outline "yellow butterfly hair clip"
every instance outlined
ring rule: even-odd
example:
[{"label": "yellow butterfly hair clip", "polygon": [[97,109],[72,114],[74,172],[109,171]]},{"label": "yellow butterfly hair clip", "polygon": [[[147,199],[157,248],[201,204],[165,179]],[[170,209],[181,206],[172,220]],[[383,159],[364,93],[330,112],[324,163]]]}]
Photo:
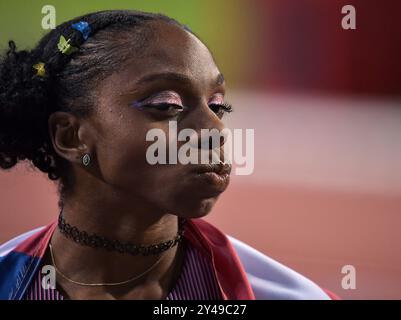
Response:
[{"label": "yellow butterfly hair clip", "polygon": [[78,48],[75,47],[70,44],[71,39],[66,40],[64,37],[64,36],[61,35],[57,46],[58,46],[59,51],[64,54],[68,55],[76,51],[78,51]]},{"label": "yellow butterfly hair clip", "polygon": [[46,74],[45,63],[41,62],[38,63],[33,65],[33,68],[37,71],[36,74],[37,76],[41,77],[45,77]]}]

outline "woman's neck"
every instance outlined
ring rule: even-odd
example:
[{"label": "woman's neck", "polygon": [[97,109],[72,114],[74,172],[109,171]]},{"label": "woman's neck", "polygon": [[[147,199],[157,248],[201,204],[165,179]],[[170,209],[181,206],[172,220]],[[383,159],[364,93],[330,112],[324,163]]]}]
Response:
[{"label": "woman's neck", "polygon": [[[147,246],[174,239],[178,231],[178,217],[169,213],[164,214],[130,197],[130,204],[134,203],[135,207],[125,205],[121,195],[109,194],[101,199],[96,195],[92,194],[84,199],[82,194],[64,202],[63,211],[63,216],[66,222],[82,231],[102,236],[122,242],[129,242],[139,245]],[[51,241],[57,268],[71,279],[81,282],[90,283],[98,283],[121,282],[140,274],[151,267],[159,259],[160,255],[133,255],[83,246],[64,236],[57,227]],[[115,287],[86,287],[73,284],[58,276],[57,281],[69,295],[82,298],[93,295],[105,298],[116,295],[116,290],[123,296],[131,297],[132,293],[136,297],[143,294],[160,298],[172,285],[171,281],[176,278],[184,254],[179,244],[161,253],[164,257],[160,261],[149,273],[133,282],[119,288]],[[142,287],[141,291],[134,289]],[[145,288],[149,288],[148,293]]]}]

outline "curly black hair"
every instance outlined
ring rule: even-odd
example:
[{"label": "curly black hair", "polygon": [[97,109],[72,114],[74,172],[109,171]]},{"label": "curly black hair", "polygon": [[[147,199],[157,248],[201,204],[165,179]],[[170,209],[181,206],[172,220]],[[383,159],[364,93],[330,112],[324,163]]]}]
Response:
[{"label": "curly black hair", "polygon": [[[43,172],[52,180],[58,180],[60,198],[61,204],[63,196],[72,184],[69,172],[69,163],[56,153],[52,145],[48,129],[48,119],[50,114],[56,111],[67,111],[81,117],[88,116],[94,107],[93,98],[90,93],[96,83],[122,67],[123,63],[134,52],[140,54],[141,49],[151,38],[151,29],[146,27],[146,21],[159,20],[176,25],[193,34],[188,27],[165,15],[128,10],[111,10],[92,13],[75,18],[58,26],[43,37],[34,49],[17,51],[15,41],[9,41],[9,48],[0,61],[0,168],[9,169],[16,165],[18,161],[26,159]],[[71,45],[80,49],[72,54],[64,54],[59,51],[57,45],[61,35],[71,40]],[[82,33],[71,27],[74,22],[84,21],[89,24],[91,31],[89,38],[85,40]],[[38,76],[33,66],[41,62],[45,64],[46,73],[44,77]]]}]

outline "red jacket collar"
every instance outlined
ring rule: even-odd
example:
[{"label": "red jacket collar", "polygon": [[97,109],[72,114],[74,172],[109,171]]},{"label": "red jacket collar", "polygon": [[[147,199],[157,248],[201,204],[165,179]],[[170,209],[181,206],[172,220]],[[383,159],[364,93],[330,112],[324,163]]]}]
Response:
[{"label": "red jacket collar", "polygon": [[185,236],[194,246],[200,250],[211,260],[217,281],[218,281],[222,296],[224,300],[255,300],[255,297],[241,262],[230,241],[224,233],[209,223],[202,219],[189,219],[186,226]]}]

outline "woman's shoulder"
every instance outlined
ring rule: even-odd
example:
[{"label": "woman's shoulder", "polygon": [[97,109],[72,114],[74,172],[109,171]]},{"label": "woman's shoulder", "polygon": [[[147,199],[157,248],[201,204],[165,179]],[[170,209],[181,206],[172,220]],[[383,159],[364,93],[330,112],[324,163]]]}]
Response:
[{"label": "woman's shoulder", "polygon": [[256,299],[299,299],[303,300],[312,299],[337,299],[338,297],[329,291],[322,288],[306,277],[266,255],[242,241],[234,237],[227,234],[211,223],[203,219],[195,219],[195,223],[215,246],[220,247],[232,247],[238,258],[246,274],[247,279],[251,286]]},{"label": "woman's shoulder", "polygon": [[29,231],[23,233],[17,236],[2,244],[0,244],[0,260],[2,258],[1,257],[5,257],[8,253],[12,252],[16,247],[32,236],[36,234],[45,228],[43,225],[42,227],[36,228]]},{"label": "woman's shoulder", "polygon": [[338,298],[329,291],[322,288],[306,277],[266,255],[247,244],[231,236],[227,235],[237,254],[244,268],[255,295],[256,299],[281,299],[304,300],[313,300],[322,299],[326,300]]},{"label": "woman's shoulder", "polygon": [[0,300],[7,299],[19,299],[24,289],[28,283],[31,275],[36,269],[37,263],[41,260],[37,258],[38,248],[40,248],[40,239],[47,227],[40,227],[24,233],[8,241],[0,246]]}]

